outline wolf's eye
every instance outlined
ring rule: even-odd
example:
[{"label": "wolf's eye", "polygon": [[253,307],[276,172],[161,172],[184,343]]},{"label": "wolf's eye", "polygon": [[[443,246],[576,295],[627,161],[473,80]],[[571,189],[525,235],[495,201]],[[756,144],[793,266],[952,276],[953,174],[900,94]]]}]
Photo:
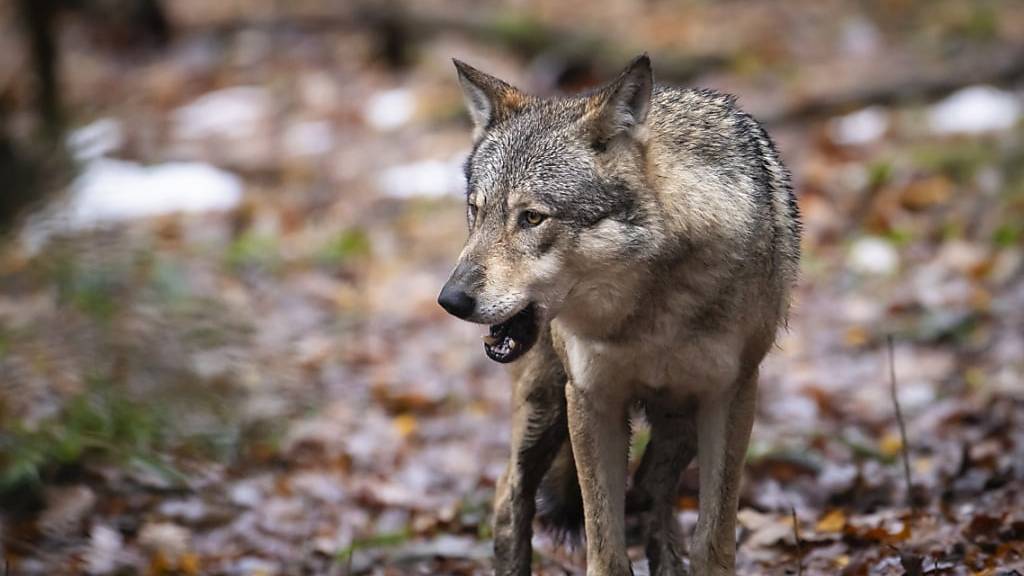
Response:
[{"label": "wolf's eye", "polygon": [[521,215],[521,221],[524,226],[535,227],[542,223],[547,217],[545,214],[531,210],[526,210]]},{"label": "wolf's eye", "polygon": [[467,205],[467,215],[470,226],[473,226],[476,220],[477,214],[477,208],[475,204],[469,203]]}]

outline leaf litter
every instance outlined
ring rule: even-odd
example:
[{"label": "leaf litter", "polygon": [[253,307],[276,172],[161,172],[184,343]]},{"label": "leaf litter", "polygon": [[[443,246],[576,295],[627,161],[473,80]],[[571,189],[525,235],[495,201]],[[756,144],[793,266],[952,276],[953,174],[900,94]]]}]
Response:
[{"label": "leaf litter", "polygon": [[[511,383],[480,351],[479,330],[446,317],[433,300],[459,249],[464,227],[457,170],[469,140],[446,58],[477,53],[483,67],[527,69],[521,58],[461,36],[440,34],[422,43],[416,65],[396,73],[371,60],[375,38],[366,32],[326,35],[300,31],[294,44],[259,30],[205,37],[204,24],[232,22],[230,11],[182,9],[183,46],[145,64],[126,62],[79,37],[67,40],[76,50],[66,80],[84,110],[75,125],[117,126],[116,141],[95,143],[92,157],[152,168],[170,162],[205,163],[241,182],[243,192],[211,213],[165,213],[76,227],[6,244],[0,260],[0,527],[3,555],[13,573],[172,574],[489,574],[490,501],[507,457]],[[864,103],[839,115],[772,128],[797,179],[807,232],[803,277],[788,328],[763,369],[761,399],[739,512],[739,574],[1008,574],[1024,572],[1024,210],[1024,130],[1005,118],[1020,107],[1019,89],[965,87],[938,102]],[[705,74],[698,83],[738,92],[755,113],[820,86],[819,53],[851,78],[885,77],[873,55],[885,45],[910,60],[905,40],[843,2],[847,14],[839,49],[807,52],[747,32],[737,47],[704,36],[705,49],[736,50],[733,69]],[[709,6],[634,18],[653,51],[693,49],[675,30],[729,23],[742,32],[790,17],[738,5],[725,14]],[[984,15],[960,7],[914,24],[934,39],[985,33]],[[582,554],[537,534],[535,571],[542,574],[583,573]],[[690,469],[681,483],[679,519],[692,532],[699,488]],[[887,338],[891,336],[906,437],[903,442],[891,399]],[[135,66],[115,83],[139,97],[127,104],[95,81],[119,66]],[[778,87],[763,80],[780,67],[794,72]],[[1020,16],[997,5],[1009,31]],[[808,33],[807,45],[826,46],[833,39]],[[980,121],[971,99],[991,101]],[[59,202],[41,214],[63,219]],[[808,6],[808,18],[836,20]],[[245,127],[223,122],[230,116],[248,119]],[[594,23],[618,29],[594,10]],[[901,460],[911,469],[910,495]]]}]

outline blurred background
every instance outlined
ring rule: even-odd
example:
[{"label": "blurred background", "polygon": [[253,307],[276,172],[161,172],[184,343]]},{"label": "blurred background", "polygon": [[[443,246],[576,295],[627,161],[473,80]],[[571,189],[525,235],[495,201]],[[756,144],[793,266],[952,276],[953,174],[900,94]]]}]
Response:
[{"label": "blurred background", "polygon": [[[541,95],[577,90],[609,78],[636,54],[650,53],[658,81],[726,90],[769,128],[793,172],[805,224],[803,275],[788,329],[765,365],[740,514],[740,574],[1020,574],[1024,562],[1024,5],[1014,0],[577,1],[569,0],[366,2],[314,0],[4,0],[0,8],[0,552],[8,574],[481,574],[489,571],[489,506],[508,451],[510,380],[480,349],[481,329],[447,317],[434,301],[465,236],[461,166],[471,140],[452,64],[453,56]],[[582,574],[581,551],[537,535],[535,569],[542,574]],[[683,480],[678,513],[688,531],[696,519],[697,477],[691,469]],[[893,367],[908,438],[902,442],[891,392]],[[633,449],[641,451],[647,435],[639,425]],[[912,475],[909,490],[900,459],[905,452]]]}]

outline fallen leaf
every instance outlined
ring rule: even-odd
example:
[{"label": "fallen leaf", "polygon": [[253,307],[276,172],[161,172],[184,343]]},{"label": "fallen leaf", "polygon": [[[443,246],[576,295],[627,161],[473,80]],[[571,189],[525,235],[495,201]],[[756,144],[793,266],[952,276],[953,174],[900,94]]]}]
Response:
[{"label": "fallen leaf", "polygon": [[819,520],[815,527],[815,531],[823,533],[837,533],[842,531],[846,525],[847,521],[845,513],[839,509],[834,509]]}]

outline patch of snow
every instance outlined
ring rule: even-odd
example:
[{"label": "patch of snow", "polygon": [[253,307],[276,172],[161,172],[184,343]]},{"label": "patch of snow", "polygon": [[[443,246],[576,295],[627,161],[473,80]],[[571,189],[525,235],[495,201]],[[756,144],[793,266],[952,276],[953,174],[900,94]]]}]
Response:
[{"label": "patch of snow", "polygon": [[823,468],[817,479],[818,484],[828,489],[828,493],[839,493],[844,491],[854,484],[857,478],[859,470],[857,466],[850,464],[825,462]]},{"label": "patch of snow", "polygon": [[465,179],[462,167],[466,154],[460,153],[447,160],[427,160],[388,168],[377,178],[377,184],[385,195],[397,198],[457,196],[465,193]]},{"label": "patch of snow", "polygon": [[110,118],[103,118],[72,131],[67,137],[67,145],[71,153],[76,160],[83,162],[106,156],[120,149],[124,140],[123,128],[120,121]]},{"label": "patch of snow", "polygon": [[371,97],[367,103],[364,112],[365,119],[373,127],[382,131],[393,130],[407,123],[413,116],[416,106],[416,101],[411,91],[407,89],[394,89],[381,92]]},{"label": "patch of snow", "polygon": [[867,275],[876,275],[881,276],[890,275],[896,272],[899,266],[899,255],[893,246],[882,238],[874,237],[866,237],[856,240],[851,246],[848,257],[848,264],[850,268],[857,272]]},{"label": "patch of snow", "polygon": [[1012,128],[1017,122],[1022,112],[1021,98],[1011,93],[991,86],[980,85],[963,88],[934,105],[929,112],[929,124],[932,132],[939,134],[976,134]]},{"label": "patch of snow", "polygon": [[403,547],[402,555],[411,558],[429,558],[433,557],[452,558],[483,559],[490,556],[490,545],[471,537],[441,534],[432,539],[425,541],[415,541]]},{"label": "patch of snow", "polygon": [[272,100],[266,89],[252,86],[240,86],[213,91],[174,111],[173,115],[174,129],[177,136],[187,139],[197,139],[213,137],[244,138],[251,134],[252,127],[265,121],[269,118],[272,107]]},{"label": "patch of snow", "polygon": [[898,395],[901,406],[906,410],[915,410],[922,409],[934,402],[936,393],[932,385],[927,381],[920,381],[911,383],[902,383],[899,388]]},{"label": "patch of snow", "polygon": [[287,128],[284,135],[284,152],[291,157],[300,157],[323,156],[332,150],[334,143],[334,136],[331,124],[326,121],[303,121],[290,124]]},{"label": "patch of snow", "polygon": [[204,163],[182,162],[145,166],[131,162],[108,159],[99,159],[88,164],[84,172],[75,179],[71,186],[70,204],[68,208],[68,221],[72,228],[82,228],[104,223],[144,218],[179,212],[200,212],[229,210],[238,204],[242,195],[243,184],[239,176]]},{"label": "patch of snow", "polygon": [[957,317],[961,315],[960,309],[969,303],[974,289],[970,280],[960,275],[950,274],[950,269],[940,262],[933,262],[916,268],[911,283],[916,299],[926,308],[935,313],[931,321],[938,324],[955,323],[959,321]]},{"label": "patch of snow", "polygon": [[249,508],[255,508],[266,499],[262,490],[256,481],[250,480],[246,480],[237,483],[229,488],[228,495],[230,502],[238,506]]},{"label": "patch of snow", "polygon": [[236,561],[229,571],[230,574],[235,575],[274,574],[279,573],[279,565],[271,561],[256,557],[242,557]]},{"label": "patch of snow", "polygon": [[889,125],[889,115],[886,109],[880,106],[871,106],[860,110],[831,120],[828,125],[828,132],[832,141],[839,145],[852,146],[867,144],[877,140],[883,136]]},{"label": "patch of snow", "polygon": [[187,499],[179,499],[164,501],[158,507],[161,514],[166,517],[193,524],[198,522],[205,518],[208,514],[208,506],[199,498],[191,498]]},{"label": "patch of snow", "polygon": [[274,103],[270,93],[265,87],[239,86],[207,93],[172,113],[170,154],[175,157],[210,161],[220,164],[256,169],[272,161],[275,152],[274,115]]},{"label": "patch of snow", "polygon": [[771,402],[771,416],[796,428],[810,429],[818,424],[818,403],[804,395],[788,396],[783,400]]},{"label": "patch of snow", "polygon": [[88,573],[99,575],[112,573],[119,569],[124,563],[123,547],[124,543],[120,532],[104,525],[94,525],[90,532],[90,543],[85,555],[85,561]]}]

